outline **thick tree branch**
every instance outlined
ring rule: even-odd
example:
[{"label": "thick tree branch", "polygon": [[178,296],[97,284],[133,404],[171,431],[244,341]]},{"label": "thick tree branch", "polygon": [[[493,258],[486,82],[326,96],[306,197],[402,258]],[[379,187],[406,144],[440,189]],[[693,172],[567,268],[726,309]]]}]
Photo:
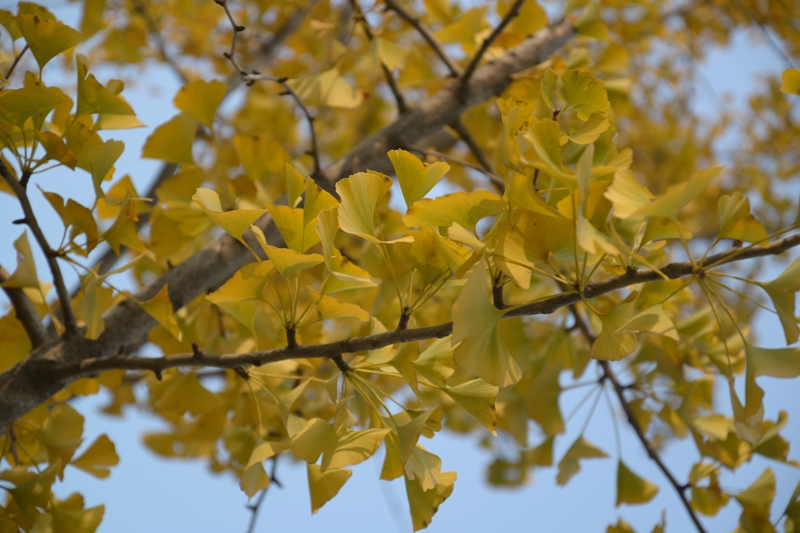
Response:
[{"label": "thick tree branch", "polygon": [[[617,397],[626,415],[627,420],[651,459],[653,460],[672,486],[688,513],[699,533],[707,533],[691,505],[685,494],[685,485],[680,484],[670,470],[663,461],[659,453],[648,439],[624,393],[625,387],[621,385],[609,361],[598,361],[603,371],[603,379],[610,381]],[[575,306],[571,304],[570,309],[578,329],[590,344],[594,343],[595,337]]]},{"label": "thick tree branch", "polygon": [[[452,321],[429,327],[406,329],[400,328],[384,333],[352,338],[316,345],[297,345],[248,353],[215,355],[192,352],[161,358],[143,358],[131,356],[116,356],[86,359],[60,368],[65,380],[114,369],[152,371],[158,373],[170,368],[193,367],[233,368],[247,366],[258,366],[290,359],[311,358],[329,358],[335,361],[341,354],[373,350],[395,344],[444,337],[452,333]],[[576,304],[582,299],[578,292],[566,292],[528,304],[510,308],[502,318],[551,314],[562,308]],[[583,293],[586,298],[593,298],[629,286],[662,279],[654,270],[644,270],[631,272],[586,286]],[[738,254],[736,248],[707,258],[704,265],[719,264],[761,256],[778,254],[791,247],[800,245],[800,232],[768,246],[759,246]],[[660,270],[673,279],[695,274],[691,262],[671,263]]]},{"label": "thick tree branch", "polygon": [[[15,311],[16,317],[22,324],[33,347],[36,348],[48,342],[51,338],[39,317],[32,303],[22,289],[3,287],[4,291],[8,297]],[[11,277],[6,270],[0,266],[0,282],[4,282]]]},{"label": "thick tree branch", "polygon": [[459,77],[462,72],[461,68],[450,59],[436,40],[428,28],[418,19],[405,10],[399,3],[394,0],[384,0],[387,7],[393,11],[416,30],[429,45],[450,71],[452,77]]},{"label": "thick tree branch", "polygon": [[481,46],[468,65],[461,78],[462,85],[466,85],[480,63],[482,58],[488,50],[491,45],[499,36],[505,28],[515,17],[519,15],[520,9],[525,0],[516,0],[498,25],[489,36],[482,42]]},{"label": "thick tree branch", "polygon": [[50,246],[37,222],[27,195],[27,191],[23,186],[12,174],[4,162],[0,162],[0,174],[17,197],[22,208],[24,216],[23,221],[31,230],[45,256],[50,269],[62,309],[67,335],[72,336],[79,335],[79,331],[67,288],[57,260],[57,253]]},{"label": "thick tree branch", "polygon": [[[470,79],[464,98],[460,98],[458,81],[454,80],[420,107],[400,116],[392,123],[364,140],[346,156],[321,171],[317,182],[331,190],[336,181],[367,168],[388,168],[388,150],[411,145],[436,133],[471,106],[503,91],[512,83],[512,75],[537,65],[572,38],[576,30],[568,21],[561,21],[539,32],[491,63],[480,67]],[[105,330],[97,340],[73,339],[35,350],[22,362],[0,375],[0,427],[43,402],[68,383],[70,378],[59,371],[62,366],[90,358],[109,357],[145,334],[155,324],[155,320],[136,304],[126,301],[115,306],[104,314]],[[174,309],[180,308],[199,294],[215,289],[230,278],[241,266],[252,259],[250,253],[233,237],[224,235],[134,294],[138,301],[150,300],[166,283]],[[282,243],[281,236],[268,217],[263,218],[256,224],[266,232],[269,243]]]}]

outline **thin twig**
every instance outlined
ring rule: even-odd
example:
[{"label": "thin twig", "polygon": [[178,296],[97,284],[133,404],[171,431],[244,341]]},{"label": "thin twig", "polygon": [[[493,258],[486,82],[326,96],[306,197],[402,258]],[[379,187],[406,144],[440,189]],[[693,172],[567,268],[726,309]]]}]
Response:
[{"label": "thin twig", "polygon": [[[307,358],[330,358],[345,373],[349,368],[341,358],[341,354],[377,349],[394,344],[445,337],[452,333],[452,321],[434,326],[393,330],[388,332],[315,345],[300,345],[247,353],[214,355],[203,353],[199,356],[192,352],[159,358],[116,356],[89,358],[61,366],[59,373],[65,380],[112,369],[162,371],[170,368],[187,367],[202,367],[229,368],[249,366],[257,366],[280,361]],[[560,309],[574,304],[586,298],[593,298],[629,286],[663,279],[656,271],[632,269],[625,274],[584,286],[583,296],[576,291],[562,293],[524,305],[513,307],[506,311],[502,318],[551,314]],[[758,246],[737,254],[738,249],[728,250],[707,258],[698,268],[716,262],[720,264],[768,255],[775,255],[795,246],[800,246],[800,232],[767,246]],[[695,267],[689,262],[669,264],[660,270],[671,279],[695,274]]]},{"label": "thin twig", "polygon": [[185,84],[189,81],[178,64],[167,51],[165,41],[155,21],[147,10],[142,0],[134,0],[134,10],[144,19],[148,29],[155,41],[157,49],[162,58],[171,68],[182,83]]},{"label": "thin twig", "polygon": [[277,460],[279,456],[277,455],[272,458],[272,465],[269,477],[271,483],[266,488],[262,490],[254,504],[248,506],[248,509],[252,512],[251,517],[247,531],[247,533],[254,533],[255,529],[255,526],[259,510],[266,496],[269,486],[274,483],[276,485],[280,488],[283,487],[276,477]]},{"label": "thin twig", "polygon": [[[406,113],[408,109],[401,91],[392,73],[383,61],[379,61],[384,74],[387,84],[394,96],[396,101],[399,113]],[[360,21],[368,40],[372,43],[374,36],[368,22],[357,0],[349,0],[355,13],[356,20]]]},{"label": "thin twig", "polygon": [[499,24],[489,36],[484,40],[476,54],[471,60],[460,80],[463,87],[467,85],[471,77],[478,66],[482,58],[488,50],[492,43],[497,39],[504,29],[519,13],[521,7],[525,0],[516,0]]},{"label": "thin twig", "polygon": [[[39,317],[32,303],[23,290],[19,288],[15,288],[3,287],[15,311],[17,319],[21,322],[34,349],[50,340],[50,336]],[[0,282],[4,282],[10,278],[8,272],[0,265]]]},{"label": "thin twig", "polygon": [[458,78],[463,70],[450,59],[428,29],[418,18],[413,16],[394,0],[384,0],[387,6],[416,30],[429,45],[450,71],[452,77]]},{"label": "thin twig", "polygon": [[23,48],[15,57],[9,69],[5,75],[5,79],[8,80],[13,73],[16,67],[25,53],[29,48],[27,43]]},{"label": "thin twig", "polygon": [[5,163],[0,162],[0,174],[17,197],[22,208],[24,216],[24,222],[31,230],[36,240],[43,252],[49,265],[62,310],[66,329],[68,336],[78,336],[79,332],[76,319],[67,288],[57,260],[57,252],[52,249],[46,239],[35,217],[24,186],[11,173]]},{"label": "thin twig", "polygon": [[471,133],[461,121],[462,120],[458,120],[449,125],[461,138],[467,145],[473,155],[490,178],[492,182],[502,194],[505,190],[505,183],[496,170],[487,156]]},{"label": "thin twig", "polygon": [[[649,456],[653,460],[672,486],[686,509],[692,521],[700,533],[707,533],[691,505],[685,494],[686,485],[680,484],[661,458],[658,452],[646,436],[630,404],[625,397],[624,391],[626,387],[621,385],[609,361],[597,361],[603,370],[605,379],[609,380],[624,411],[628,422],[633,429]],[[595,337],[574,304],[569,307],[579,330],[589,343],[594,343]]]},{"label": "thin twig", "polygon": [[250,73],[247,72],[240,66],[235,57],[235,49],[238,34],[245,31],[245,27],[236,23],[229,8],[227,0],[213,0],[219,5],[223,7],[233,29],[233,36],[230,51],[223,54],[231,63],[241,77],[242,81],[248,85],[252,85],[258,81],[269,81],[280,84],[284,90],[284,94],[289,95],[293,98],[305,117],[309,126],[311,146],[308,154],[312,156],[314,168],[312,177],[317,176],[321,169],[318,143],[314,126],[315,117],[310,112],[300,97],[288,83],[288,78],[284,77],[278,77],[262,74],[258,71],[254,70]]}]

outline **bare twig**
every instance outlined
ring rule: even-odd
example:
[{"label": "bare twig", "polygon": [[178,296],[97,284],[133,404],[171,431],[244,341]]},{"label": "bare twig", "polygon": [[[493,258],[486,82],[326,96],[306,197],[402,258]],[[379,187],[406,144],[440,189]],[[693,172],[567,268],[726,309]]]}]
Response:
[{"label": "bare twig", "polygon": [[251,517],[247,531],[247,533],[254,533],[255,529],[255,526],[259,510],[266,496],[268,490],[270,485],[274,484],[281,488],[282,486],[276,475],[277,461],[279,456],[277,455],[272,458],[272,464],[271,471],[269,475],[270,483],[266,488],[262,490],[254,504],[248,506],[248,508],[251,512]]},{"label": "bare twig", "polygon": [[[230,368],[246,366],[256,366],[285,360],[307,358],[330,358],[344,371],[349,368],[341,358],[341,354],[377,349],[394,344],[445,337],[452,333],[452,321],[438,325],[421,328],[398,329],[384,333],[353,338],[316,345],[301,345],[247,353],[214,355],[202,353],[198,356],[195,352],[171,355],[164,358],[147,358],[124,356],[113,356],[102,358],[91,358],[63,365],[60,370],[64,379],[71,379],[106,370],[118,369],[160,372],[169,368],[186,367],[203,367]],[[734,248],[709,257],[697,268],[767,255],[775,255],[795,246],[800,246],[800,232],[767,246],[758,246],[745,250]],[[584,286],[583,298],[593,298],[631,285],[663,279],[656,271],[631,269],[628,273]],[[560,293],[549,298],[511,308],[504,314],[503,318],[549,314],[582,300],[581,294],[575,291]],[[660,270],[671,279],[692,275],[696,272],[691,262],[681,262],[667,265]],[[0,415],[0,425],[4,421]]]},{"label": "bare twig", "polygon": [[155,21],[147,10],[145,4],[142,0],[134,0],[134,10],[145,20],[148,30],[153,37],[155,41],[157,49],[163,60],[170,66],[172,70],[182,83],[186,84],[188,80],[179,65],[167,51],[165,41]]},{"label": "bare twig", "polygon": [[245,31],[245,27],[236,23],[229,8],[227,0],[213,0],[219,5],[223,7],[233,29],[233,36],[230,51],[223,54],[231,63],[236,70],[240,74],[242,81],[248,85],[252,85],[258,81],[269,81],[280,84],[284,90],[284,94],[289,95],[293,98],[305,117],[309,126],[311,146],[309,153],[312,156],[314,168],[312,177],[317,176],[321,169],[318,143],[314,126],[315,117],[311,113],[300,97],[288,83],[288,78],[284,77],[278,77],[262,74],[254,69],[250,74],[240,66],[235,57],[235,48],[238,34]]},{"label": "bare twig", "polygon": [[[399,113],[405,113],[408,109],[403,96],[397,83],[392,73],[383,61],[380,61],[381,67],[388,85],[395,98]],[[374,37],[364,14],[356,0],[350,0],[350,3],[355,13],[356,20],[361,22],[364,31],[369,41],[373,41]]]},{"label": "bare twig", "polygon": [[11,173],[5,163],[0,162],[0,174],[17,197],[22,208],[24,216],[23,221],[31,230],[36,240],[43,252],[49,265],[63,313],[67,336],[78,336],[79,332],[75,315],[71,303],[70,296],[65,284],[57,259],[57,252],[52,249],[46,239],[35,217],[24,186],[22,180],[18,181]]},{"label": "bare twig", "polygon": [[[624,390],[629,387],[621,385],[609,362],[600,360],[599,364],[603,370],[603,378],[611,382],[617,397],[626,415],[627,421],[633,429],[649,456],[653,460],[672,486],[686,509],[692,521],[700,533],[707,533],[686,496],[685,491],[688,485],[680,484],[661,458],[658,452],[646,436],[630,404],[625,397]],[[578,329],[590,344],[595,341],[595,337],[575,306],[571,304],[570,309]]]},{"label": "bare twig", "polygon": [[29,48],[28,44],[25,44],[21,51],[16,55],[9,69],[5,75],[5,79],[8,80],[13,73],[16,67],[25,53]]},{"label": "bare twig", "polygon": [[[44,326],[30,300],[22,289],[2,287],[11,302],[16,314],[17,319],[21,322],[34,349],[35,348],[44,344],[51,338]],[[10,276],[6,270],[0,266],[0,282],[5,282]]]},{"label": "bare twig", "polygon": [[399,3],[394,0],[384,0],[387,6],[416,30],[429,45],[449,70],[452,77],[459,77],[463,70],[449,58],[440,45],[433,36],[429,29],[416,17],[407,12]]},{"label": "bare twig", "polygon": [[481,46],[468,65],[461,78],[462,87],[467,85],[471,77],[478,66],[482,58],[488,50],[492,43],[497,39],[504,29],[519,13],[521,7],[525,0],[516,0],[499,24],[489,36],[483,42]]},{"label": "bare twig", "polygon": [[505,190],[505,183],[498,173],[485,153],[465,125],[459,119],[449,126],[456,132],[467,145],[473,155],[490,178],[493,184],[502,194]]}]

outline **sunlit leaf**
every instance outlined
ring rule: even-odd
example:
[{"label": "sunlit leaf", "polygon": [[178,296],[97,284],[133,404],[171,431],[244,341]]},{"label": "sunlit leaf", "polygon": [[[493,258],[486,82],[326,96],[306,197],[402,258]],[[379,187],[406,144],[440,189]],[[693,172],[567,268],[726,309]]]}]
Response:
[{"label": "sunlit leaf", "polygon": [[388,153],[394,167],[407,206],[411,207],[416,201],[422,198],[437,184],[450,168],[448,164],[441,162],[437,162],[430,165],[425,164],[412,154],[404,150],[393,150]]},{"label": "sunlit leaf", "polygon": [[36,14],[26,14],[20,13],[15,20],[20,31],[41,69],[54,57],[64,51],[77,45],[82,39],[80,33],[56,20],[51,20]]},{"label": "sunlit leaf", "polygon": [[329,470],[322,472],[320,466],[313,464],[307,464],[307,471],[312,514],[314,514],[337,494],[352,474],[352,471],[347,469]]},{"label": "sunlit leaf", "polygon": [[403,222],[407,227],[422,226],[449,226],[455,222],[467,229],[474,232],[477,224],[483,218],[494,215],[502,211],[506,205],[502,198],[487,190],[477,190],[470,193],[464,192],[451,193],[432,199],[423,199],[416,201],[403,218]]}]

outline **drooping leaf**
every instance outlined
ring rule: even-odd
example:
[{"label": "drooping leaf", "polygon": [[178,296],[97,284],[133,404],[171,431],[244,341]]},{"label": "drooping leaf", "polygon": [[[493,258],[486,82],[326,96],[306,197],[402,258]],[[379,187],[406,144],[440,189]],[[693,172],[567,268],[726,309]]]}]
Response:
[{"label": "drooping leaf", "polygon": [[179,342],[182,338],[182,332],[176,320],[168,294],[168,289],[165,284],[154,297],[144,302],[137,302],[143,309],[161,325],[169,331]]},{"label": "drooping leaf", "polygon": [[95,114],[120,115],[135,115],[134,110],[124,99],[99,83],[93,74],[88,73],[89,66],[88,59],[82,54],[76,54],[78,93],[76,116]]},{"label": "drooping leaf", "polygon": [[20,13],[16,19],[17,26],[41,69],[55,56],[78,44],[82,39],[80,33],[56,20],[52,20],[37,14],[26,14]]},{"label": "drooping leaf", "polygon": [[410,480],[406,477],[405,482],[414,532],[428,527],[431,523],[432,519],[439,507],[452,493],[457,476],[456,472],[442,472],[439,477],[439,482],[432,490],[424,491],[417,480]]},{"label": "drooping leaf", "polygon": [[497,423],[495,412],[496,411],[494,402],[499,390],[496,386],[490,384],[481,379],[477,379],[444,390],[449,396],[488,430],[495,436]]},{"label": "drooping leaf", "polygon": [[199,79],[190,82],[180,89],[173,100],[175,107],[182,111],[194,114],[199,122],[210,128],[213,127],[214,116],[218,107],[224,98],[227,91],[227,86],[225,82],[217,80],[207,81]]},{"label": "drooping leaf", "polygon": [[607,458],[607,454],[587,441],[583,437],[579,437],[572,445],[558,464],[557,484],[564,485],[576,474],[580,471],[580,459]]},{"label": "drooping leaf", "polygon": [[119,457],[116,452],[114,444],[110,440],[107,435],[101,434],[95,441],[79,458],[75,459],[71,462],[72,465],[98,478],[102,479],[107,478],[110,474],[109,467],[117,465],[119,461]]},{"label": "drooping leaf", "polygon": [[308,464],[307,469],[312,515],[314,514],[329,501],[336,496],[352,474],[352,470],[346,469],[328,470],[323,472],[319,466],[315,464]]},{"label": "drooping leaf", "polygon": [[641,504],[646,503],[653,499],[657,494],[659,490],[657,486],[650,482],[639,477],[633,472],[620,460],[618,464],[617,483],[617,495],[616,506],[618,507],[622,504]]},{"label": "drooping leaf", "polygon": [[244,231],[252,225],[255,221],[266,213],[267,209],[242,209],[224,212],[223,213],[218,194],[211,189],[199,188],[192,198],[209,216],[215,223],[232,236],[247,246],[242,237]]},{"label": "drooping leaf", "polygon": [[766,283],[762,282],[758,283],[769,295],[777,312],[783,327],[787,344],[794,344],[800,337],[800,327],[795,317],[796,299],[796,294],[800,289],[800,258],[794,261],[785,269],[783,273],[774,280]]},{"label": "drooping leaf", "polygon": [[191,113],[184,112],[177,115],[157,128],[147,139],[142,150],[142,157],[146,158],[159,159],[166,162],[184,164],[194,164],[192,149],[197,129],[197,118]]},{"label": "drooping leaf", "polygon": [[754,243],[758,243],[767,240],[767,232],[761,223],[751,214],[749,200],[737,191],[731,195],[722,196],[719,200],[719,207],[721,222],[720,230],[716,240],[726,239],[739,240]]},{"label": "drooping leaf", "polygon": [[475,266],[453,307],[453,333],[452,342],[455,347],[453,355],[456,364],[471,375],[481,378],[494,385],[504,387],[518,382],[521,377],[521,371],[500,337],[497,325],[505,312],[495,308],[489,296],[485,272],[486,268],[485,261],[482,257]]}]

